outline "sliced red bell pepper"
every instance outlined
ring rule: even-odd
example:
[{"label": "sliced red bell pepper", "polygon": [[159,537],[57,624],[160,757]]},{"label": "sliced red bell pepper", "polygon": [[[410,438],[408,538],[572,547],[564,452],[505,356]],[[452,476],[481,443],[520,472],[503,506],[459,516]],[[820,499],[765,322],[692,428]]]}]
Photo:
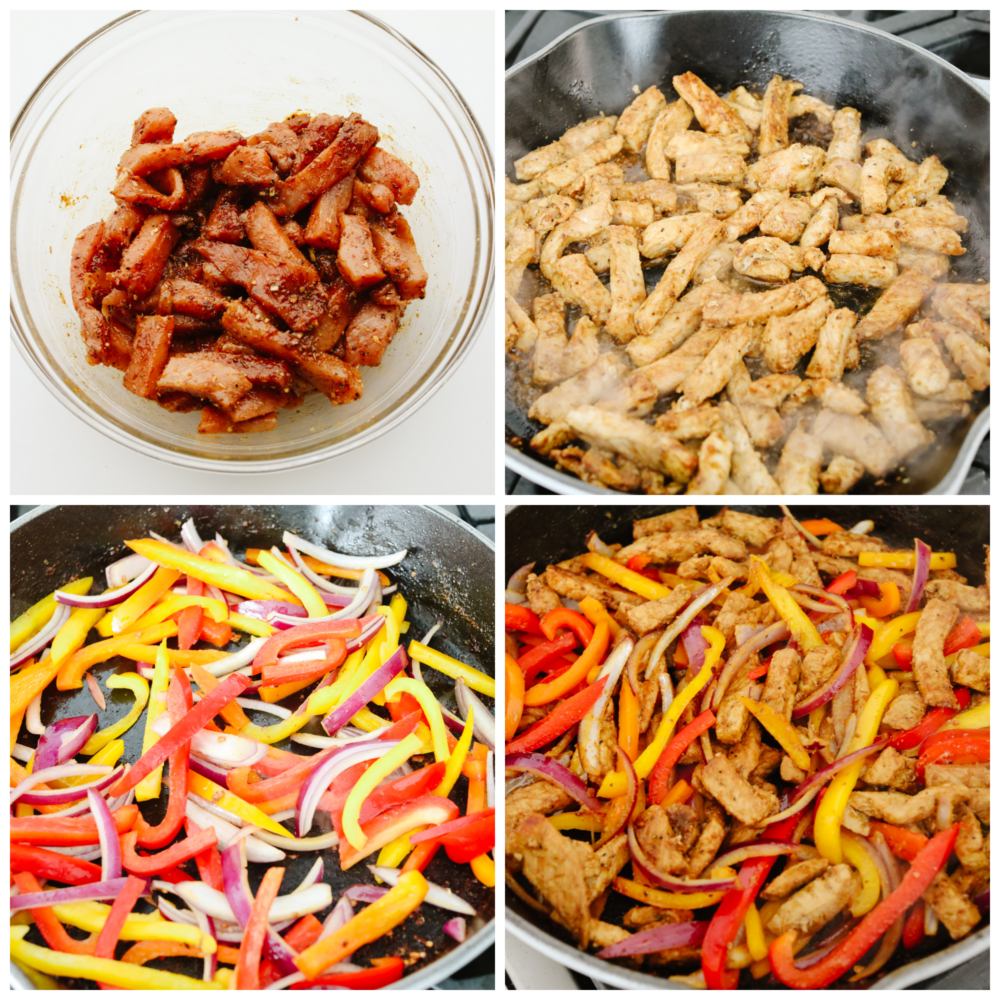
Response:
[{"label": "sliced red bell pepper", "polygon": [[761,665],[749,671],[747,675],[749,679],[757,679],[766,675],[769,669],[773,657],[768,657]]},{"label": "sliced red bell pepper", "polygon": [[923,940],[925,933],[925,902],[920,898],[911,910],[904,923],[902,940],[905,949],[910,950],[918,946]]},{"label": "sliced red bell pepper", "polygon": [[974,730],[955,729],[933,734],[927,738],[921,746],[916,771],[919,780],[923,780],[926,766],[931,763],[964,764],[988,763],[990,759],[990,737],[988,729]]},{"label": "sliced red bell pepper", "polygon": [[[957,713],[956,709],[938,707],[929,711],[918,725],[912,729],[895,733],[890,739],[890,746],[897,750],[901,751],[917,747],[927,738],[938,731],[942,725]],[[967,688],[956,688],[955,693],[961,710],[967,707],[971,699],[970,693]]]},{"label": "sliced red bell pepper", "polygon": [[658,759],[649,777],[648,794],[650,801],[659,805],[668,792],[667,782],[672,769],[686,750],[702,733],[707,732],[716,721],[714,713],[709,709],[702,713],[672,737]]},{"label": "sliced red bell pepper", "polygon": [[188,596],[205,596],[206,584],[202,581],[188,575],[186,578]]},{"label": "sliced red bell pepper", "polygon": [[904,640],[892,645],[892,651],[893,655],[899,668],[904,671],[912,671],[913,648],[912,640]]},{"label": "sliced red bell pepper", "polygon": [[38,877],[71,885],[81,885],[102,881],[102,871],[100,866],[84,860],[41,848],[14,843],[9,846],[12,872],[29,872]]},{"label": "sliced red bell pepper", "polygon": [[339,846],[342,870],[346,870],[398,837],[424,826],[439,826],[452,820],[459,814],[458,806],[451,800],[440,796],[426,795],[405,804],[392,807],[361,826],[367,839],[364,848],[355,849],[346,838],[342,839]]},{"label": "sliced red bell pepper", "polygon": [[947,656],[966,648],[970,648],[981,643],[984,637],[975,622],[968,616],[964,616],[958,624],[947,637],[944,644],[944,655]]},{"label": "sliced red bell pepper", "polygon": [[340,666],[346,657],[346,641],[337,635],[327,639],[328,650],[324,660],[310,660],[285,664],[277,663],[265,664],[262,673],[262,687],[275,687],[290,683],[314,680]]},{"label": "sliced red bell pepper", "polygon": [[538,616],[525,605],[520,605],[505,603],[505,630],[528,632],[539,636],[543,634]]},{"label": "sliced red bell pepper", "polygon": [[569,629],[577,638],[580,644],[585,645],[593,638],[594,627],[580,612],[564,607],[549,610],[542,618],[540,622],[542,631],[548,640],[552,642],[556,637],[559,629]]},{"label": "sliced red bell pepper", "polygon": [[360,636],[362,627],[359,619],[354,618],[328,622],[309,622],[277,633],[268,639],[258,651],[253,662],[254,673],[269,665],[277,664],[279,656],[294,649],[317,644],[337,638],[344,640]]},{"label": "sliced red bell pepper", "polygon": [[578,641],[573,633],[567,632],[553,640],[540,643],[518,658],[518,664],[525,676],[526,687],[530,687],[531,683],[537,675],[551,660],[568,652],[576,646]]},{"label": "sliced red bell pepper", "polygon": [[438,841],[425,841],[415,846],[403,864],[402,871],[418,870],[422,872],[433,859],[441,845]]},{"label": "sliced red bell pepper", "polygon": [[445,844],[449,837],[485,819],[491,818],[496,810],[490,809],[485,809],[450,821],[433,828],[411,836],[410,841],[414,845],[427,840],[437,840]]},{"label": "sliced red bell pepper", "polygon": [[870,820],[872,828],[881,832],[891,852],[898,857],[912,862],[927,845],[929,841],[927,837],[918,832],[899,827],[882,821]]},{"label": "sliced red bell pepper", "polygon": [[203,614],[203,607],[195,605],[183,609],[174,616],[178,624],[178,649],[185,650],[191,649],[199,638],[201,633]]},{"label": "sliced red bell pepper", "polygon": [[[741,888],[728,891],[714,913],[702,945],[702,967],[708,990],[735,989],[739,978],[739,971],[726,968],[728,949],[743,923],[747,911],[754,900],[776,860],[777,855],[745,860],[739,869],[738,878]],[[767,827],[763,835],[781,840],[791,835],[800,817],[794,816]]]},{"label": "sliced red bell pepper", "polygon": [[218,647],[223,647],[232,641],[233,637],[232,626],[226,621],[216,622],[203,613],[200,632],[200,638]]},{"label": "sliced red bell pepper", "polygon": [[392,806],[404,803],[427,793],[439,784],[444,776],[447,762],[441,761],[422,768],[408,775],[377,787],[363,802],[360,812],[360,822],[366,822]]},{"label": "sliced red bell pepper", "polygon": [[[413,732],[421,721],[423,716],[422,709],[418,709],[395,720],[393,725],[378,737],[382,739],[399,740]],[[403,693],[410,698],[414,697],[407,693]],[[386,702],[387,707],[390,702]]]},{"label": "sliced red bell pepper", "polygon": [[[221,856],[216,845],[212,845],[194,857],[201,881],[220,891],[224,891],[222,873]],[[190,837],[198,833],[201,828],[189,820],[185,820],[185,834]]]},{"label": "sliced red bell pepper", "polygon": [[[14,817],[10,821],[10,839],[19,843],[62,846],[80,846],[99,843],[96,821],[92,817],[50,818],[45,816]],[[112,813],[117,832],[121,834],[131,830],[139,813],[137,805],[123,805]]]},{"label": "sliced red bell pepper", "polygon": [[385,704],[391,718],[395,721],[399,721],[403,718],[419,711],[422,717],[422,710],[416,698],[410,692],[400,692],[395,699],[387,699]]},{"label": "sliced red bell pepper", "polygon": [[230,674],[213,690],[204,694],[202,700],[148,750],[126,774],[122,776],[110,790],[109,796],[123,795],[136,785],[180,746],[189,743],[193,736],[225,706],[231,702],[251,685],[250,679],[242,674]]},{"label": "sliced red bell pepper", "polygon": [[565,700],[550,713],[506,746],[506,753],[530,752],[546,745],[556,739],[584,717],[597,700],[606,683],[606,678],[600,678],[580,692]]},{"label": "sliced red bell pepper", "polygon": [[403,959],[398,956],[372,959],[372,967],[353,972],[339,973],[291,984],[290,989],[311,989],[321,987],[336,987],[357,990],[371,990],[383,988],[401,979],[404,967]]},{"label": "sliced red bell pepper", "polygon": [[[156,876],[160,880],[167,881],[176,884],[180,884],[195,880],[183,870],[175,866],[163,870]],[[141,858],[150,858],[149,852],[141,851],[137,851],[137,856]]]},{"label": "sliced red bell pepper", "polygon": [[215,829],[209,828],[200,831],[192,837],[188,837],[167,849],[149,857],[139,856],[135,850],[137,833],[133,831],[125,833],[120,839],[123,867],[134,875],[153,876],[193,858],[207,848],[218,843]]},{"label": "sliced red bell pepper", "polygon": [[259,972],[263,943],[269,929],[268,915],[280,888],[285,871],[284,867],[273,867],[268,869],[262,880],[252,906],[249,919],[245,927],[239,950],[239,958],[235,971],[237,989],[242,990],[256,990],[259,986]]},{"label": "sliced red bell pepper", "polygon": [[[95,935],[91,935],[86,939],[80,940],[70,936],[63,925],[56,917],[51,907],[37,907],[29,910],[36,925],[49,947],[54,950],[70,954],[93,955],[96,939]],[[21,893],[32,893],[42,891],[42,887],[35,875],[30,872],[25,871],[14,874],[14,881]]]},{"label": "sliced red bell pepper", "polygon": [[[313,914],[307,914],[296,923],[284,936],[284,941],[296,952],[301,952],[316,942],[322,933],[322,924]],[[259,988],[264,989],[272,983],[284,978],[284,974],[268,959],[263,959],[260,966],[259,983]]]},{"label": "sliced red bell pepper", "polygon": [[121,892],[115,899],[95,943],[94,958],[114,958],[114,954],[124,923],[148,885],[147,879],[129,875]]},{"label": "sliced red bell pepper", "polygon": [[444,836],[441,841],[449,858],[454,862],[461,864],[466,863],[495,849],[495,823],[492,815],[493,809],[483,810],[482,817],[459,831],[455,831]]},{"label": "sliced red bell pepper", "polygon": [[653,558],[648,554],[638,554],[631,557],[628,561],[627,568],[657,583],[661,582],[658,574],[655,569],[647,568]]},{"label": "sliced red bell pepper", "polygon": [[[219,710],[219,715],[231,726],[240,731],[244,725],[249,725],[250,720],[240,705],[234,700]],[[213,690],[222,682],[203,667],[199,665],[193,665],[188,669],[203,694]],[[294,759],[295,755],[288,754]],[[208,723],[205,728],[210,728]],[[277,748],[271,748],[273,752]]]},{"label": "sliced red bell pepper", "polygon": [[863,918],[856,928],[828,954],[818,962],[804,969],[796,968],[793,951],[796,931],[789,931],[775,939],[769,947],[771,969],[779,980],[789,987],[800,989],[822,989],[832,984],[853,966],[886,932],[895,920],[920,898],[938,872],[944,868],[952,852],[959,830],[959,824],[955,824],[934,837],[914,861],[897,888]]},{"label": "sliced red bell pepper", "polygon": [[838,595],[842,595],[853,588],[856,584],[857,580],[857,572],[853,569],[845,572],[834,579],[825,589],[827,592]]}]

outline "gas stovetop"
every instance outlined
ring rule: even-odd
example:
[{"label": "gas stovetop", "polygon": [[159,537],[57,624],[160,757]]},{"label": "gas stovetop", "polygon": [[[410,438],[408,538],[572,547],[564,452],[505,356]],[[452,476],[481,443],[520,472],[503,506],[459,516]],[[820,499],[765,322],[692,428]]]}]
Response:
[{"label": "gas stovetop", "polygon": [[[989,71],[990,11],[929,11],[828,11],[845,19],[870,24],[925,48],[944,59],[974,79],[989,93]],[[567,30],[595,17],[624,11],[598,10],[526,11],[506,10],[505,15],[505,68],[509,69],[545,47]],[[962,495],[990,495],[989,434],[979,449],[960,491]],[[506,495],[551,495],[552,491],[538,485],[506,469],[505,490]]]}]

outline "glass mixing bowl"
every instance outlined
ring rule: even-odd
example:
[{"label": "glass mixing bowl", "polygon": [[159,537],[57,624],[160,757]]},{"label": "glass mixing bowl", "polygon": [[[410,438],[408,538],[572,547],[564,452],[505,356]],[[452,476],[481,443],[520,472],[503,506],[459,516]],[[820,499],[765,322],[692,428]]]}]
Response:
[{"label": "glass mixing bowl", "polygon": [[[11,134],[11,311],[13,335],[19,351],[57,400],[103,434],[146,455],[206,471],[268,472],[292,469],[358,448],[405,420],[438,389],[466,355],[491,311],[493,222],[492,155],[474,115],[444,73],[396,31],[369,15],[346,12],[156,12],[125,15],[85,40],[51,71],[20,113]],[[365,391],[360,401],[336,408],[316,393],[299,409],[281,412],[276,431],[250,435],[197,435],[198,413],[173,414],[125,391],[119,371],[88,365],[68,285],[72,241],[82,228],[110,214],[117,161],[130,143],[132,123],[147,107],[168,106],[178,118],[178,137],[202,130],[234,129],[248,136],[298,110],[336,114],[356,110],[380,129],[380,144],[412,164],[421,181],[420,193],[405,212],[429,276],[426,298],[411,305],[379,369],[362,369]]]}]

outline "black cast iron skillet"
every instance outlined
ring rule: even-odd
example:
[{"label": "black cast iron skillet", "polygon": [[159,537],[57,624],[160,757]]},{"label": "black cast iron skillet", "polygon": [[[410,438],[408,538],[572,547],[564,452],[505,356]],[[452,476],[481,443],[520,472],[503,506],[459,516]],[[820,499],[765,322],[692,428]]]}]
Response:
[{"label": "black cast iron skillet", "polygon": [[[873,534],[895,548],[912,548],[915,537],[924,540],[935,551],[955,551],[958,571],[974,586],[984,583],[984,546],[989,544],[989,508],[985,506],[862,506],[797,504],[791,508],[797,519],[827,517],[847,528],[869,518],[875,522]],[[535,561],[537,573],[548,565],[585,552],[587,534],[594,529],[605,544],[632,542],[632,522],[686,506],[676,505],[565,506],[520,505],[511,509],[505,519],[506,546],[505,579],[523,565]],[[636,971],[579,950],[565,931],[507,892],[507,931],[556,961],[622,989],[682,988],[662,977]],[[988,948],[989,925],[978,927],[968,938],[953,944],[944,929],[914,950],[899,950],[874,983],[849,984],[838,982],[835,989],[901,988],[956,967]],[[729,509],[766,517],[783,517],[779,506],[733,505]],[[631,904],[613,892],[606,912],[610,921],[617,922]],[[754,982],[756,989],[786,989],[773,976]],[[720,504],[697,504],[699,516],[705,519],[719,512]],[[881,981],[893,973],[892,986]]]},{"label": "black cast iron skillet", "polygon": [[[103,590],[105,566],[128,552],[124,540],[146,536],[150,530],[177,541],[181,524],[191,517],[206,542],[220,532],[239,555],[248,547],[280,546],[284,529],[344,553],[363,555],[408,549],[406,560],[386,572],[407,599],[412,638],[419,638],[441,617],[445,622],[434,641],[435,647],[492,675],[495,591],[493,546],[467,525],[442,509],[425,506],[233,506],[65,506],[35,509],[11,525],[11,616],[15,617],[60,584],[76,576],[92,575]],[[477,918],[469,918],[466,942],[458,944],[441,930],[452,913],[427,905],[392,934],[357,951],[356,962],[365,968],[372,958],[394,955],[415,959],[396,988],[427,989],[468,963],[493,942],[494,892],[476,880],[467,865],[455,865],[441,850],[426,870],[428,880],[448,886],[477,909]],[[92,713],[96,707],[87,689],[58,693],[52,684],[43,697],[41,713],[43,725],[59,718]],[[336,849],[324,851],[324,880],[331,885],[334,903],[350,884],[375,884],[363,861],[342,873]],[[278,864],[286,867],[282,894],[297,886],[315,860],[317,852],[291,853]],[[106,692],[108,710],[98,714],[101,729],[126,713],[133,702],[129,691]],[[427,668],[422,674],[441,702],[454,711],[454,681]],[[144,716],[125,735],[125,760],[133,762],[140,757]],[[202,961],[179,958],[156,963],[158,967],[201,978]],[[111,673],[135,670],[134,662],[117,657],[93,670],[99,679]],[[148,822],[161,821],[167,796],[140,806]],[[254,893],[269,864],[250,864],[249,880]],[[467,783],[461,776],[452,797],[464,812]],[[32,989],[18,968],[11,968],[16,988]],[[278,745],[304,755],[315,751],[288,741]],[[297,707],[311,688],[282,702],[289,708]],[[251,711],[252,721],[266,726],[278,720]],[[66,988],[96,988],[96,984],[67,979]],[[302,731],[324,734],[315,719]],[[22,728],[20,741],[32,745],[37,741]],[[27,939],[45,945],[34,928]],[[330,910],[316,914],[321,921]]]},{"label": "black cast iron skillet", "polygon": [[[610,16],[586,22],[506,74],[505,161],[507,175],[514,179],[513,162],[529,151],[555,139],[570,126],[599,113],[619,114],[640,91],[657,84],[670,102],[675,99],[671,77],[690,70],[721,93],[742,85],[761,94],[774,73],[803,83],[805,92],[836,107],[851,106],[862,112],[866,139],[884,136],[917,160],[935,153],[951,173],[944,192],[970,221],[963,241],[967,254],[952,258],[952,281],[989,280],[989,100],[959,71],[928,51],[874,28],[823,15],[772,11],[699,11]],[[978,393],[970,417],[953,425],[941,425],[938,442],[916,464],[877,487],[869,475],[854,488],[854,493],[956,493],[989,423],[987,393]],[[506,437],[508,464],[515,470],[559,492],[607,493],[554,469],[554,464],[530,450],[528,442],[543,426],[527,418],[528,406],[539,390],[527,387],[523,373],[508,358],[506,376]],[[831,286],[837,305],[867,312],[876,296],[853,286]],[[861,387],[872,367],[862,356]]]}]

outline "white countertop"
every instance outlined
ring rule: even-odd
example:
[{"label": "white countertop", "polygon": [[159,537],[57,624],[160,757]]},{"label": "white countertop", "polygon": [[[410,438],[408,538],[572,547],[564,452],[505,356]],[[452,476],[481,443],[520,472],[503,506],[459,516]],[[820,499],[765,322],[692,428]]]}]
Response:
[{"label": "white countertop", "polygon": [[[83,424],[52,397],[10,345],[11,493],[19,496],[121,494],[144,494],[271,495],[441,494],[491,495],[495,493],[494,324],[489,319],[469,355],[439,391],[405,423],[364,448],[290,474],[228,475],[195,471],[150,459],[115,443]],[[491,11],[374,12],[429,56],[448,75],[470,105],[492,147],[495,125],[493,58],[495,19]],[[10,14],[11,120],[50,70],[72,47],[125,11],[15,11]],[[483,67],[484,52],[491,65]]]}]

